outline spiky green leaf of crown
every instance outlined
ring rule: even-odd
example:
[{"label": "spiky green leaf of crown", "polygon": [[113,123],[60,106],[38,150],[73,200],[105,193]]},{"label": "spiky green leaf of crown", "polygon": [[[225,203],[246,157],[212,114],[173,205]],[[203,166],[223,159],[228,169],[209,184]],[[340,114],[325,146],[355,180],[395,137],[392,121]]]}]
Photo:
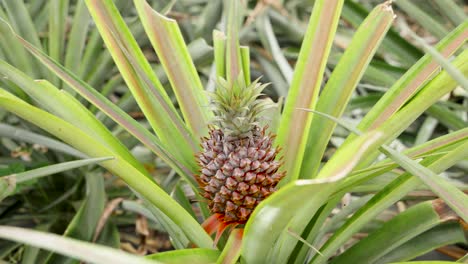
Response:
[{"label": "spiky green leaf of crown", "polygon": [[215,124],[224,131],[225,135],[235,139],[252,136],[253,131],[257,131],[254,128],[259,126],[259,114],[263,111],[274,106],[270,101],[262,99],[258,99],[264,89],[269,84],[261,84],[258,79],[253,82],[249,85],[245,85],[244,82],[240,79],[231,84],[220,77],[217,82],[217,90],[211,94],[213,109],[216,117],[214,120],[214,124]]}]

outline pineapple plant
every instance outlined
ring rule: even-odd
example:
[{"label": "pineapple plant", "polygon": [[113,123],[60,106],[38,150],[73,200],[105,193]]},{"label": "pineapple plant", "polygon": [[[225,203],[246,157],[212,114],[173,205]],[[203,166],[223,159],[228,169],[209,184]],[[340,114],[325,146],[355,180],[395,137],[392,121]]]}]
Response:
[{"label": "pineapple plant", "polygon": [[257,80],[249,85],[244,85],[241,77],[232,83],[220,78],[216,90],[212,94],[212,102],[215,115],[214,126],[210,127],[209,136],[202,139],[202,151],[198,156],[198,162],[201,168],[201,172],[198,178],[203,191],[203,196],[207,199],[209,208],[219,220],[227,225],[234,224],[244,224],[258,204],[275,191],[275,187],[285,174],[279,170],[282,163],[276,157],[279,151],[273,144],[274,135],[267,134],[267,126],[261,127],[259,120],[260,113],[272,106],[267,99],[258,99],[265,86]]},{"label": "pineapple plant", "polygon": [[[438,19],[450,17],[452,28],[448,22],[434,28],[438,43],[428,48],[411,37],[409,42],[398,34],[391,0],[376,6],[367,1],[325,0],[311,1],[276,1],[214,1],[3,0],[0,11],[0,102],[2,123],[13,120],[14,126],[0,125],[2,154],[14,141],[39,142],[55,151],[46,157],[56,164],[0,177],[0,220],[0,239],[0,256],[14,263],[75,263],[79,260],[95,263],[335,263],[391,263],[408,261],[442,246],[466,242],[464,224],[468,221],[466,184],[456,179],[465,177],[468,140],[465,111],[460,114],[467,101],[457,86],[468,87],[463,75],[468,73],[468,53],[463,48],[468,36],[468,24],[463,13],[456,12],[456,0],[435,1],[445,14]],[[33,200],[26,188],[29,180],[49,181],[53,174],[78,167],[63,182],[77,181],[77,185],[50,204],[73,204],[58,230],[52,214],[30,206],[21,206],[22,200]],[[141,230],[155,229],[167,233],[174,250],[144,257],[110,248],[121,245],[118,228],[136,216]],[[262,121],[273,106],[262,94],[288,97],[268,128]],[[240,18],[241,2],[251,10],[241,33],[237,34]],[[419,14],[430,8],[398,3],[402,10]],[[149,170],[141,156],[141,147],[146,155],[155,158],[156,172]],[[226,8],[225,36],[217,30],[222,7]],[[393,141],[406,146],[398,153],[386,146]],[[116,178],[125,182],[130,188],[111,189]],[[250,81],[263,74],[270,86]],[[141,111],[146,118],[135,120],[129,110]],[[417,21],[424,27],[440,22],[422,23],[428,18],[417,15]],[[72,30],[64,26],[70,14],[74,14]],[[84,180],[87,192],[74,193]],[[233,227],[223,240],[219,237],[228,226]],[[196,13],[200,17],[195,28],[190,22]],[[211,91],[212,109],[206,95],[205,90]],[[47,3],[51,10],[40,11],[43,3]],[[357,128],[341,119],[352,119]],[[190,16],[180,16],[184,10],[190,10]],[[253,44],[253,49],[239,45],[245,43]],[[335,129],[338,123],[349,130]],[[388,159],[377,159],[383,152]],[[307,29],[300,23],[308,19]],[[62,199],[70,194],[74,200]],[[41,231],[17,226],[35,227]],[[459,256],[461,263],[468,257]]]}]

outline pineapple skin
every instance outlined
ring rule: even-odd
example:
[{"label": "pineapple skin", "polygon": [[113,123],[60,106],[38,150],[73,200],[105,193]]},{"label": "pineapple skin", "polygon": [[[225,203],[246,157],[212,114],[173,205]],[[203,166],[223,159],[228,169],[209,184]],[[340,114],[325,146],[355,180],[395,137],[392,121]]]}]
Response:
[{"label": "pineapple skin", "polygon": [[206,200],[212,213],[220,215],[223,223],[244,224],[258,204],[276,190],[276,186],[286,173],[278,171],[281,165],[280,161],[275,160],[279,150],[273,146],[274,135],[266,134],[266,127],[262,128],[254,124],[248,136],[234,137],[229,133],[225,133],[222,129],[210,127],[209,136],[202,139],[202,151],[196,156],[201,169],[200,173],[197,178],[202,189],[202,195]]}]

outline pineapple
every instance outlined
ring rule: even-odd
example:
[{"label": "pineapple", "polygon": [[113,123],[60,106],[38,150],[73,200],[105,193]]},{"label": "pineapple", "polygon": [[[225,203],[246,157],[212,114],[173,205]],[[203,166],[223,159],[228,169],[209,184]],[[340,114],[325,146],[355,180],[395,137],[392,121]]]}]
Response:
[{"label": "pineapple", "polygon": [[243,81],[237,81],[231,84],[220,78],[216,91],[212,95],[212,100],[215,116],[214,126],[210,127],[209,136],[202,139],[202,151],[197,157],[201,170],[197,178],[202,188],[202,195],[206,198],[209,208],[216,218],[225,226],[243,224],[247,221],[252,212],[257,205],[274,191],[277,184],[284,177],[284,172],[278,172],[282,162],[275,160],[279,150],[273,146],[274,136],[266,133],[266,127],[261,127],[259,123],[259,113],[272,106],[268,101],[258,99],[266,85],[262,85],[257,80],[248,86],[242,85]]}]

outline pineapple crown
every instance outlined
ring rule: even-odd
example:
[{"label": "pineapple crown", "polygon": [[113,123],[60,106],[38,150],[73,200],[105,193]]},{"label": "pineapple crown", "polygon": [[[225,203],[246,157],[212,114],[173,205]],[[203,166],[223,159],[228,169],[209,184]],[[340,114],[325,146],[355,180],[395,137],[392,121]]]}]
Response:
[{"label": "pineapple crown", "polygon": [[273,107],[273,105],[270,101],[263,99],[258,99],[264,88],[269,84],[261,84],[258,79],[247,86],[241,77],[230,83],[222,78],[218,78],[217,85],[217,89],[211,94],[213,109],[216,117],[212,122],[223,130],[225,135],[235,138],[242,138],[251,136],[259,125],[259,114],[266,109]]}]

